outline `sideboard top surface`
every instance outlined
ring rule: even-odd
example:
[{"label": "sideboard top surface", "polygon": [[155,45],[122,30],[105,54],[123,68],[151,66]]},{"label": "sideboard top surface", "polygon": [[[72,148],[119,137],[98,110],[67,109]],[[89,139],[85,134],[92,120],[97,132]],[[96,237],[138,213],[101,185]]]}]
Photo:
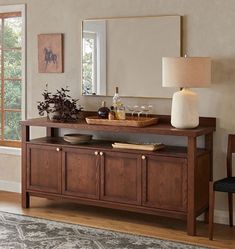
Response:
[{"label": "sideboard top surface", "polygon": [[64,128],[71,129],[86,130],[99,131],[112,132],[119,133],[117,132],[137,133],[152,134],[163,135],[184,136],[191,137],[195,137],[211,133],[215,131],[216,123],[216,118],[209,118],[200,117],[200,122],[199,126],[193,129],[177,129],[171,126],[170,121],[170,116],[166,115],[154,115],[159,117],[159,123],[155,125],[150,126],[141,128],[120,126],[96,125],[91,125],[87,124],[85,120],[82,119],[77,122],[69,123],[54,122],[50,121],[46,118],[38,118],[30,119],[23,121],[21,121],[21,125],[28,126],[39,126],[55,128]]}]

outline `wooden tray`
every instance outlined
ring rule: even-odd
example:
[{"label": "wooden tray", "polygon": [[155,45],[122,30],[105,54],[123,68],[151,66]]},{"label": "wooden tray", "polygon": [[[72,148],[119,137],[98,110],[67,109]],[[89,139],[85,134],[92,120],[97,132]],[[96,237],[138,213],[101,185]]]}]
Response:
[{"label": "wooden tray", "polygon": [[117,126],[121,126],[140,127],[144,127],[159,123],[158,122],[158,118],[156,118],[140,117],[139,119],[135,117],[136,118],[129,117],[128,116],[126,120],[116,120],[102,119],[95,116],[91,116],[93,117],[87,117],[86,120],[87,123],[92,125],[104,125]]}]

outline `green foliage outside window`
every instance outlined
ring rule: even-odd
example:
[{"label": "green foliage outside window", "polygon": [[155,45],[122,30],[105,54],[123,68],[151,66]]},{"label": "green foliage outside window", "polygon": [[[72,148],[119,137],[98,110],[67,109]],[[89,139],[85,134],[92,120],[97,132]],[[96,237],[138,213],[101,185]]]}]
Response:
[{"label": "green foliage outside window", "polygon": [[21,78],[21,51],[5,51],[4,54],[4,78]]},{"label": "green foliage outside window", "polygon": [[4,98],[4,105],[6,109],[21,109],[21,81],[5,81]]},{"label": "green foliage outside window", "polygon": [[21,55],[21,49],[22,43],[21,39],[22,29],[22,21],[21,17],[10,18],[2,19],[0,25],[1,34],[3,29],[3,37],[1,36],[0,43],[1,51],[1,55],[4,59],[4,65],[0,65],[4,67],[4,94],[2,92],[2,87],[0,94],[1,98],[4,96],[4,106],[1,106],[2,115],[1,118],[2,121],[4,116],[4,128],[0,134],[4,135],[4,140],[20,140],[21,138],[19,121],[21,120],[21,98],[22,92],[21,81],[22,73],[21,64],[22,60]]},{"label": "green foliage outside window", "polygon": [[82,79],[83,77],[82,83],[83,81],[83,87],[82,87],[84,96],[85,95],[91,95],[92,93],[92,70],[93,66],[92,57],[92,52],[94,48],[94,39],[84,38],[84,48],[85,52],[83,56],[82,67],[83,65],[83,72]]},{"label": "green foliage outside window", "polygon": [[7,112],[6,110],[5,115],[5,121],[4,132],[4,136],[5,140],[20,140],[21,136],[20,135],[20,129],[19,122],[21,119],[21,113],[17,112]]}]

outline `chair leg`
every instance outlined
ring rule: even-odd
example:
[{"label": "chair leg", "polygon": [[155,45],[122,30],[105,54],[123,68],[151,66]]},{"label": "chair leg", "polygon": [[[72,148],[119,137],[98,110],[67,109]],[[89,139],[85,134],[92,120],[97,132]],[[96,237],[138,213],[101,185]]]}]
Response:
[{"label": "chair leg", "polygon": [[204,217],[204,221],[207,225],[209,222],[209,210],[208,208],[205,212]]},{"label": "chair leg", "polygon": [[215,193],[213,187],[213,183],[214,182],[210,181],[209,186],[209,239],[212,240],[213,238],[213,231],[214,215],[214,201]]},{"label": "chair leg", "polygon": [[229,212],[229,224],[232,228],[233,224],[233,194],[232,193],[228,193],[228,198]]}]

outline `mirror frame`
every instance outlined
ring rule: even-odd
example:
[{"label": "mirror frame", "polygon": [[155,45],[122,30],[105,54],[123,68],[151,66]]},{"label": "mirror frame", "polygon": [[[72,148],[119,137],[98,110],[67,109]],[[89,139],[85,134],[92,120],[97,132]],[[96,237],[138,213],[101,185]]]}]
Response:
[{"label": "mirror frame", "polygon": [[[141,18],[147,18],[151,17],[155,18],[162,17],[179,17],[180,19],[180,41],[179,39],[180,45],[180,55],[182,58],[183,54],[183,24],[183,16],[181,15],[175,14],[169,15],[160,15],[154,16],[156,15],[144,16],[134,16],[114,17],[105,17],[89,18],[82,20],[81,25],[81,66],[80,70],[81,76],[81,87],[80,85],[81,95],[83,97],[114,97],[111,95],[88,95],[82,94],[83,89],[83,65],[82,67],[83,61],[83,25],[84,21],[106,20],[121,19]],[[135,98],[154,99],[172,99],[172,97],[164,97],[140,96],[131,96],[123,95],[120,97],[125,98]],[[107,76],[107,71],[106,74]]]}]

